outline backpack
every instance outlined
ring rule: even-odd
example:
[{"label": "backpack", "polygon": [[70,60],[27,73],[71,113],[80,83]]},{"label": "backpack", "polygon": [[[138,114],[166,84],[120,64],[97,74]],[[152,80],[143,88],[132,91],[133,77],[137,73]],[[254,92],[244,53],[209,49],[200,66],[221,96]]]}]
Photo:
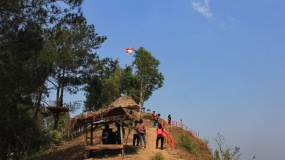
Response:
[{"label": "backpack", "polygon": [[159,137],[163,137],[163,128],[157,128],[157,136]]}]

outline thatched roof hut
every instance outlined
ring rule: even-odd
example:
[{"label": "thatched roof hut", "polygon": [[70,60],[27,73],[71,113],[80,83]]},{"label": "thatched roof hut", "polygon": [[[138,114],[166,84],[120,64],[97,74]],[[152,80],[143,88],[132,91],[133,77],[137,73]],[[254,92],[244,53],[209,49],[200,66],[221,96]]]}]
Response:
[{"label": "thatched roof hut", "polygon": [[98,121],[103,120],[106,122],[118,121],[123,120],[129,120],[138,119],[139,117],[140,107],[130,96],[126,95],[123,96],[117,99],[112,103],[110,104],[108,108],[99,110],[100,111],[92,112],[88,112],[87,115],[76,116],[75,118],[71,119],[71,121],[70,125],[71,130],[76,130],[76,129],[81,127],[85,123],[97,122]]},{"label": "thatched roof hut", "polygon": [[122,149],[122,158],[123,160],[124,150],[124,145],[120,144],[113,144],[115,145],[110,144],[106,145],[93,144],[93,138],[101,138],[99,137],[94,137],[93,134],[94,129],[96,129],[100,124],[105,123],[109,123],[116,122],[121,126],[119,132],[120,130],[120,139],[123,140],[123,125],[125,120],[131,120],[138,119],[139,117],[140,107],[130,96],[126,95],[124,95],[116,100],[112,103],[111,103],[107,109],[102,109],[96,112],[89,112],[87,115],[83,116],[78,116],[71,120],[70,123],[70,131],[82,128],[83,124],[86,132],[86,145],[85,149],[86,153],[85,157],[88,158],[88,152],[90,156],[94,150],[103,149]]},{"label": "thatched roof hut", "polygon": [[96,121],[98,121],[104,119],[114,119],[121,117],[126,117],[123,119],[133,119],[138,118],[138,112],[140,111],[140,107],[139,106],[130,96],[126,95],[124,95],[116,100],[112,103],[111,103],[107,109],[102,109],[96,112],[90,112],[83,118],[85,122]]},{"label": "thatched roof hut", "polygon": [[141,111],[138,109],[140,109],[138,104],[129,96],[127,95],[125,95],[119,98],[109,105],[109,108],[122,107],[130,109],[134,109],[138,111]]}]

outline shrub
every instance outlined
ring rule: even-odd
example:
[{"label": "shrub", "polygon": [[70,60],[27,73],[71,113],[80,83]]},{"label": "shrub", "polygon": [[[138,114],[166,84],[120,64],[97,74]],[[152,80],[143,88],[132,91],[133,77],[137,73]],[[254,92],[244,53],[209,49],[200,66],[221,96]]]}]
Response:
[{"label": "shrub", "polygon": [[184,134],[180,136],[179,139],[178,145],[183,148],[184,148],[190,153],[194,155],[198,154],[197,153],[197,149],[195,143],[191,141],[188,135]]},{"label": "shrub", "polygon": [[151,157],[150,156],[150,160],[166,160],[166,159],[161,152],[157,152],[156,154],[155,152],[155,155]]},{"label": "shrub", "polygon": [[53,130],[51,133],[51,137],[52,141],[51,139],[52,143],[53,143],[57,145],[62,141],[62,135],[59,131]]}]

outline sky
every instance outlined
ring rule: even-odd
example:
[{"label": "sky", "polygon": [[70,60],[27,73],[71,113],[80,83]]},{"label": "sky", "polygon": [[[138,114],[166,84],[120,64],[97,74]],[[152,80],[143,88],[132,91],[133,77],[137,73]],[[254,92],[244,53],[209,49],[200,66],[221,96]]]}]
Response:
[{"label": "sky", "polygon": [[[214,138],[220,133],[226,140],[227,146],[240,147],[241,159],[246,160],[256,156],[258,160],[278,160],[285,159],[284,147],[285,141],[285,71],[285,0],[253,0],[249,1],[241,0],[237,1],[211,0],[84,0],[82,10],[89,24],[94,24],[98,34],[108,38],[96,52],[102,58],[108,57],[119,60],[121,66],[130,65],[133,60],[133,56],[120,51],[128,47],[138,48],[143,47],[160,61],[159,71],[163,74],[165,79],[163,87],[155,91],[151,97],[143,104],[146,108],[161,114],[162,118],[167,119],[168,114],[171,114],[173,120],[178,122],[181,118],[184,124],[199,134],[199,138],[209,140],[209,146],[213,149],[217,148]],[[72,100],[85,99],[82,92],[74,96],[66,97]]]}]

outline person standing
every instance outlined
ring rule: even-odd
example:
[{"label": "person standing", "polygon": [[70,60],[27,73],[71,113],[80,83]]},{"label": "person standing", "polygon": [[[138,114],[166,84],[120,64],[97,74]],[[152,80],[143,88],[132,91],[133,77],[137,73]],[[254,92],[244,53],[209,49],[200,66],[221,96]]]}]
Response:
[{"label": "person standing", "polygon": [[139,138],[140,146],[142,146],[142,140],[144,143],[144,148],[146,148],[146,137],[145,139],[146,129],[145,124],[144,124],[142,119],[141,118],[138,124],[137,123],[137,127],[139,134]]},{"label": "person standing", "polygon": [[[108,144],[108,139],[110,134],[111,134],[109,126],[108,122],[107,124],[106,122],[105,127],[102,131],[102,140],[103,144]],[[107,149],[103,149],[103,154],[106,158],[107,156],[108,158]]]},{"label": "person standing", "polygon": [[133,146],[139,146],[139,133],[137,128],[136,127],[139,122],[140,121],[136,120],[135,123],[134,127],[135,126],[133,133]]},{"label": "person standing", "polygon": [[160,139],[161,143],[161,148],[159,149],[163,150],[164,138],[167,133],[168,135],[167,131],[163,128],[161,124],[158,124],[157,132],[156,145],[156,149],[158,149],[158,143]]},{"label": "person standing", "polygon": [[156,115],[154,110],[151,116],[152,116],[153,123],[153,127],[157,126],[155,124],[155,119]]},{"label": "person standing", "polygon": [[121,140],[122,142],[121,137],[121,130],[120,132],[122,126],[122,133],[124,139],[125,131],[124,127],[119,124],[120,123],[116,122],[115,125],[117,129],[116,128],[116,132],[115,135],[116,133],[115,140],[117,144],[121,144],[122,143]]},{"label": "person standing", "polygon": [[169,113],[168,118],[168,125],[171,125],[171,115]]},{"label": "person standing", "polygon": [[158,120],[160,116],[160,114],[157,114],[154,119],[154,126],[157,127],[158,125]]}]

